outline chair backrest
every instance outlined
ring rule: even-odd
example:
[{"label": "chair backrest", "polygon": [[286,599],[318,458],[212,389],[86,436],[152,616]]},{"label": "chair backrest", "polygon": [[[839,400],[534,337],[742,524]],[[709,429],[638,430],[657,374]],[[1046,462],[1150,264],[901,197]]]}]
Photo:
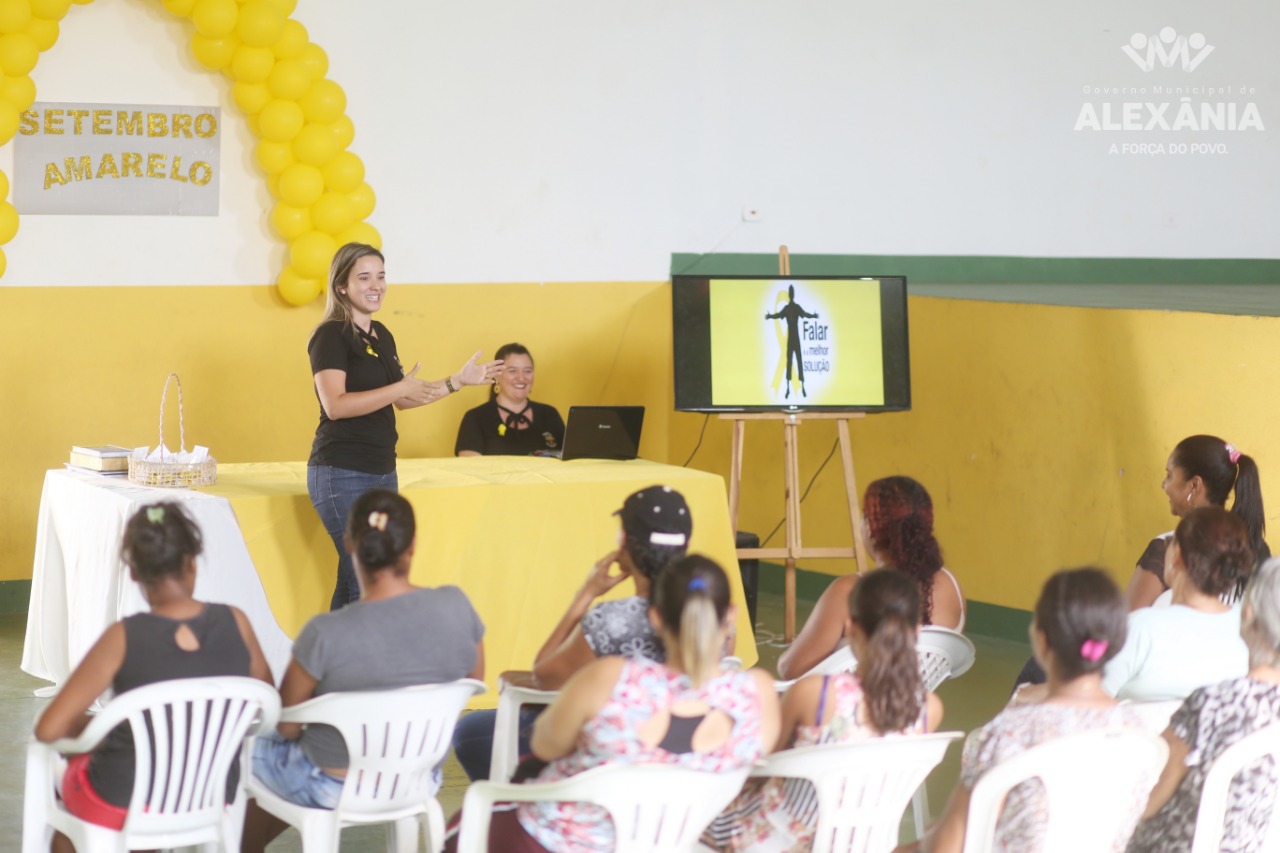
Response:
[{"label": "chair backrest", "polygon": [[280,711],[279,695],[273,686],[259,680],[242,677],[212,677],[163,681],[131,690],[114,697],[90,724],[93,729],[105,732],[123,723],[132,730],[135,755],[134,787],[123,832],[155,835],[186,832],[200,827],[217,825],[225,810],[228,772],[239,754],[243,739],[254,730],[274,728]]},{"label": "chair backrest", "polygon": [[[1226,816],[1230,786],[1239,773],[1268,755],[1280,762],[1280,723],[1273,723],[1243,738],[1220,754],[1206,775],[1202,791],[1191,853],[1216,853],[1220,850]],[[1255,807],[1265,810],[1271,823],[1267,830],[1268,843],[1263,850],[1277,850],[1277,835],[1275,825],[1273,803],[1257,803]]]},{"label": "chair backrest", "polygon": [[432,772],[448,751],[457,718],[471,696],[485,691],[485,683],[472,679],[379,692],[345,692],[326,694],[287,709],[285,719],[334,726],[342,734],[349,754],[348,772],[337,810],[350,814],[388,814],[400,809],[414,809],[433,793]]},{"label": "chair backrest", "polygon": [[920,663],[921,676],[927,690],[932,692],[945,680],[963,675],[973,665],[976,655],[974,644],[962,634],[951,629],[935,626],[924,626],[919,631],[917,641],[917,651]]},{"label": "chair backrest", "polygon": [[1167,759],[1168,747],[1163,739],[1146,733],[1129,730],[1099,730],[1057,738],[1028,749],[985,773],[971,793],[963,853],[984,853],[993,849],[998,819],[1009,790],[1033,778],[1042,783],[1048,807],[1048,823],[1043,842],[1043,853],[1110,849],[1127,826],[1130,831],[1142,808],[1134,809],[1135,798],[1146,799]]},{"label": "chair backrest", "polygon": [[1171,717],[1183,703],[1183,699],[1164,701],[1125,701],[1121,703],[1136,713],[1141,719],[1146,730],[1153,734],[1162,734],[1169,724]]},{"label": "chair backrest", "polygon": [[813,848],[814,853],[882,853],[897,846],[902,815],[916,790],[943,758],[949,745],[964,736],[960,731],[922,735],[894,735],[853,744],[828,744],[787,749],[766,757],[752,772],[752,776],[771,776],[808,779],[813,785],[819,805]]}]

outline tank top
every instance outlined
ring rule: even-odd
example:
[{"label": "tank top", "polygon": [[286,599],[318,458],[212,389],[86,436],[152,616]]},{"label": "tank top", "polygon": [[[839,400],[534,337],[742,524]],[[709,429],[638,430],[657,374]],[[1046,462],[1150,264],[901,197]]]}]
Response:
[{"label": "tank top", "polygon": [[[217,676],[247,676],[251,673],[249,653],[230,607],[224,604],[206,603],[202,612],[187,620],[173,619],[145,612],[124,618],[126,645],[124,660],[112,683],[115,696],[149,684],[170,680]],[[127,723],[113,729],[94,752],[89,762],[88,779],[93,789],[107,802],[120,807],[127,807],[131,798],[134,778],[134,744],[132,730]],[[175,634],[185,623],[200,644],[196,651],[185,651],[176,644]],[[233,764],[229,789],[233,791],[239,768]]]}]

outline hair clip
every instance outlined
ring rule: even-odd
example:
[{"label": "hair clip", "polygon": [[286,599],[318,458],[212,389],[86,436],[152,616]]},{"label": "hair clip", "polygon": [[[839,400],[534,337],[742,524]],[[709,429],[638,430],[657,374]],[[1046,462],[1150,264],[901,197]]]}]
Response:
[{"label": "hair clip", "polygon": [[1230,461],[1233,464],[1237,464],[1239,459],[1242,454],[1231,442],[1226,442],[1224,446]]},{"label": "hair clip", "polygon": [[146,511],[146,515],[149,522],[158,524],[163,523],[165,512],[164,508],[160,506],[151,506]]},{"label": "hair clip", "polygon": [[369,514],[368,519],[368,524],[371,529],[375,529],[379,531],[385,531],[387,526],[388,518],[387,513],[375,511]]},{"label": "hair clip", "polygon": [[692,591],[698,590],[705,591],[709,588],[706,579],[700,576],[694,576],[688,583],[687,590]]},{"label": "hair clip", "polygon": [[1087,639],[1082,643],[1080,650],[1080,654],[1082,658],[1091,662],[1096,662],[1100,660],[1106,652],[1109,646],[1109,642],[1105,639],[1101,640]]}]

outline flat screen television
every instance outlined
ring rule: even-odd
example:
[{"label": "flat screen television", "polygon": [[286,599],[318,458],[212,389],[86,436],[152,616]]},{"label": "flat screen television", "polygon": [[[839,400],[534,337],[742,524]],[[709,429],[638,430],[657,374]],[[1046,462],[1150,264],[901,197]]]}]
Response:
[{"label": "flat screen television", "polygon": [[676,410],[706,412],[899,411],[911,408],[906,283],[903,276],[746,276],[678,275],[672,278],[675,396]]}]

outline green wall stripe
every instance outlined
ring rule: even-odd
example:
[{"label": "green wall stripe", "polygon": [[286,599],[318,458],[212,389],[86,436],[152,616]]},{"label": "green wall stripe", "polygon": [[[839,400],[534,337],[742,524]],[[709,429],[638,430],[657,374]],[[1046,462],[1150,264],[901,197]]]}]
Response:
[{"label": "green wall stripe", "polygon": [[32,581],[28,579],[0,581],[0,614],[24,613],[28,612]]},{"label": "green wall stripe", "polygon": [[[791,255],[793,275],[906,275],[911,294],[935,297],[1087,307],[1175,310],[1242,315],[1280,316],[1280,260],[1254,259],[1139,259],[966,256]],[[777,256],[772,254],[677,254],[672,254],[671,274],[744,275],[777,274]]]}]

